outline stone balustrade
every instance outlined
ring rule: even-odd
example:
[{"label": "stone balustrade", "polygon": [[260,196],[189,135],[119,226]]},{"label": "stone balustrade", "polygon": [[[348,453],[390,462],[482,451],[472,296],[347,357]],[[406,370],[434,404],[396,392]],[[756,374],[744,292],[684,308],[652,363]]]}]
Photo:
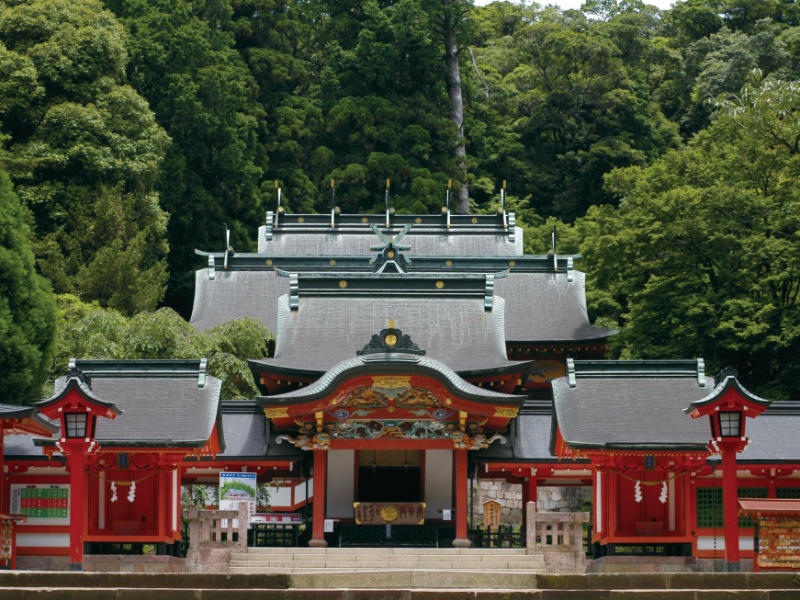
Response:
[{"label": "stone balustrade", "polygon": [[528,502],[526,506],[526,546],[528,554],[542,554],[550,572],[565,573],[584,573],[588,562],[585,556],[583,525],[589,521],[589,512],[541,512],[537,511],[535,502]]},{"label": "stone balustrade", "polygon": [[186,558],[189,569],[198,572],[227,573],[231,554],[247,551],[248,512],[247,503],[241,502],[238,510],[215,510],[185,509],[182,516],[189,521],[189,547]]}]

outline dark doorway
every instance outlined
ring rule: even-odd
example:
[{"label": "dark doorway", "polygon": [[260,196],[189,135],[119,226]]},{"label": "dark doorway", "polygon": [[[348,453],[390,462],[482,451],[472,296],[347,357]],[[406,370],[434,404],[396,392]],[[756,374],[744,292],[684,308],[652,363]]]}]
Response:
[{"label": "dark doorway", "polygon": [[421,453],[417,451],[360,451],[359,462],[357,500],[361,502],[422,502],[422,484]]}]

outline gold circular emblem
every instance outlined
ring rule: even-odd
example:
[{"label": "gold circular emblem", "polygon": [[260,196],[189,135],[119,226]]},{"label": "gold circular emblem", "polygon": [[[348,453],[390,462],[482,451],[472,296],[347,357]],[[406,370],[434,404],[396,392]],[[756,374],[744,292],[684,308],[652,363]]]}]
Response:
[{"label": "gold circular emblem", "polygon": [[298,220],[299,223],[304,223],[305,219],[303,217],[299,217]]},{"label": "gold circular emblem", "polygon": [[445,264],[447,267],[451,267],[453,263],[452,262],[451,260],[447,260]]},{"label": "gold circular emblem", "polygon": [[440,280],[438,281],[437,281],[435,285],[437,289],[442,289],[444,286],[444,282]]},{"label": "gold circular emblem", "polygon": [[516,263],[516,262],[512,260],[513,261],[509,261],[508,265],[510,266],[508,267],[515,267]]},{"label": "gold circular emblem", "polygon": [[329,262],[330,266],[335,266],[336,264],[336,260],[330,260]]},{"label": "gold circular emblem", "polygon": [[420,224],[422,221],[422,219],[418,217],[415,220],[415,222],[416,224]]},{"label": "gold circular emblem", "polygon": [[393,347],[397,342],[397,337],[393,334],[389,333],[391,334],[387,334],[384,338],[384,342],[386,346]]},{"label": "gold circular emblem", "polygon": [[339,283],[339,287],[341,288],[345,288],[347,287],[347,283],[345,280],[341,280]]},{"label": "gold circular emblem", "polygon": [[399,512],[396,507],[390,505],[382,507],[379,514],[382,520],[387,523],[390,523],[396,520],[399,516]]},{"label": "gold circular emblem", "polygon": [[387,253],[387,257],[389,258],[393,258],[395,255],[393,251],[388,251]]},{"label": "gold circular emblem", "polygon": [[477,225],[478,221],[477,217],[473,217],[475,218],[472,218],[472,223]]},{"label": "gold circular emblem", "polygon": [[271,259],[267,259],[266,264],[267,266],[271,266],[273,264],[273,260]]},{"label": "gold circular emblem", "polygon": [[367,217],[363,217],[361,220],[362,223],[366,223],[368,222],[368,218]]}]

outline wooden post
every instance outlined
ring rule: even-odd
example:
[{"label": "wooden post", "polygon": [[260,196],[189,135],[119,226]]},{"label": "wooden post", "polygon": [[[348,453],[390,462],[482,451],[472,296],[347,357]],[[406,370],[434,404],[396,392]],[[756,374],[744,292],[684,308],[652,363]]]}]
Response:
[{"label": "wooden post", "polygon": [[312,538],[309,542],[309,547],[327,547],[327,542],[324,537],[324,523],[326,512],[327,459],[327,451],[321,450],[314,450],[314,467],[313,480],[314,484],[313,497],[313,519]]},{"label": "wooden post", "polygon": [[725,550],[726,572],[740,572],[739,532],[738,519],[738,500],[736,458],[736,449],[723,446],[721,450],[723,477],[723,503],[724,525]]},{"label": "wooden post", "polygon": [[69,500],[70,506],[70,520],[69,529],[70,539],[69,570],[74,571],[83,571],[84,543],[83,539],[86,526],[85,514],[88,508],[86,489],[86,454],[87,446],[82,439],[68,439],[63,442],[64,452],[67,456],[70,473],[70,496]]},{"label": "wooden post", "polygon": [[467,520],[467,498],[468,494],[467,483],[467,449],[454,449],[455,467],[455,493],[456,525],[456,535],[452,545],[455,547],[471,547],[472,544],[468,537]]}]

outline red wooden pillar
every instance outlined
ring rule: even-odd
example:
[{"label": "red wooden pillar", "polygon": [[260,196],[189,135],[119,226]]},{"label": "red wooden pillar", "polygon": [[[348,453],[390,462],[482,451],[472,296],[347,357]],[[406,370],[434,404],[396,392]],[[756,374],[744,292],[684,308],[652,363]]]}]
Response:
[{"label": "red wooden pillar", "polygon": [[70,506],[70,563],[69,567],[71,571],[79,571],[83,570],[84,542],[84,534],[88,525],[87,520],[88,503],[86,470],[88,445],[81,439],[68,439],[62,442],[64,452],[67,456],[70,475],[70,496],[69,500]]},{"label": "red wooden pillar", "polygon": [[0,513],[10,513],[10,500],[8,504],[8,509],[5,508],[6,503],[5,498],[5,480],[4,457],[4,430],[0,424]]},{"label": "red wooden pillar", "polygon": [[313,521],[312,538],[309,542],[309,547],[327,547],[328,544],[324,538],[324,524],[326,509],[327,463],[328,451],[320,450],[314,450],[313,497]]},{"label": "red wooden pillar", "polygon": [[156,509],[157,521],[157,533],[162,542],[166,538],[168,529],[167,524],[167,516],[168,514],[167,507],[170,506],[169,499],[169,488],[167,480],[167,468],[163,457],[159,456],[157,461],[158,469],[156,485],[157,503]]},{"label": "red wooden pillar", "polygon": [[740,555],[739,545],[738,506],[738,494],[736,460],[736,448],[722,446],[721,451],[723,478],[722,476],[725,549],[726,571],[737,572],[741,569],[739,563]]},{"label": "red wooden pillar", "polygon": [[456,534],[453,543],[454,547],[470,547],[472,544],[468,537],[468,517],[467,513],[468,485],[467,473],[468,469],[467,453],[467,449],[454,449],[455,461],[455,484]]}]

